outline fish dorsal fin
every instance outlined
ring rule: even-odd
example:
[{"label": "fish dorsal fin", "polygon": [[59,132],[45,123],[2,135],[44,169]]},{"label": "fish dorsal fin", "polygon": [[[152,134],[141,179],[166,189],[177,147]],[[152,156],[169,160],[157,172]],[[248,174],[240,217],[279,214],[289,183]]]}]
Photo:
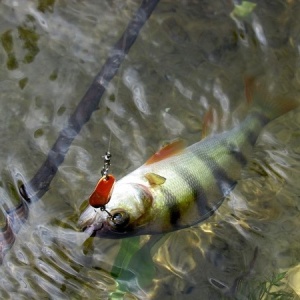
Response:
[{"label": "fish dorsal fin", "polygon": [[164,159],[175,155],[181,152],[185,147],[185,142],[182,140],[178,139],[169,144],[168,144],[163,147],[157,152],[147,160],[145,164],[147,165],[158,162]]},{"label": "fish dorsal fin", "polygon": [[213,110],[211,107],[205,114],[203,119],[203,123],[202,130],[201,139],[203,139],[207,137],[212,131],[212,127],[214,119]]},{"label": "fish dorsal fin", "polygon": [[166,180],[166,178],[159,175],[155,173],[147,173],[144,175],[147,180],[148,180],[149,184],[153,186],[154,185],[162,185]]}]

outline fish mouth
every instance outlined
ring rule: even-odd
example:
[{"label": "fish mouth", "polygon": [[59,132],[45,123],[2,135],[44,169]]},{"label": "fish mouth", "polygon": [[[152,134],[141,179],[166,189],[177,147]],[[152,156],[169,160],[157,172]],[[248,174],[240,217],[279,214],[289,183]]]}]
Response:
[{"label": "fish mouth", "polygon": [[96,235],[97,231],[101,230],[104,226],[104,224],[102,223],[99,223],[95,224],[87,225],[81,228],[82,231],[86,233],[90,236],[92,237]]},{"label": "fish mouth", "polygon": [[[122,238],[126,236],[132,236],[132,231],[130,226],[125,226],[124,228],[121,226],[117,226],[119,225],[116,220],[116,225],[112,220],[113,217],[110,213],[109,216],[105,215],[102,211],[97,210],[89,205],[81,215],[77,223],[80,230],[86,234],[91,237],[97,237],[115,239]],[[119,209],[118,211],[120,215],[121,214]]]},{"label": "fish mouth", "polygon": [[101,212],[97,210],[93,207],[89,205],[88,206],[81,214],[77,223],[80,230],[86,234],[91,237],[97,236],[97,232],[101,232],[106,226],[104,225],[108,222],[106,222],[105,218]]},{"label": "fish mouth", "polygon": [[116,231],[112,229],[108,222],[104,221],[104,222],[95,223],[93,224],[87,225],[84,227],[82,227],[82,231],[88,235],[90,237],[106,238],[113,239],[118,239],[126,237],[132,236],[132,232],[123,231],[125,232],[120,231]]},{"label": "fish mouth", "polygon": [[89,205],[88,206],[84,211],[83,211],[79,217],[77,224],[80,229],[85,232],[88,231],[90,232],[91,230],[95,231],[99,230],[103,227],[103,223],[105,223],[105,217],[98,211],[93,207]]},{"label": "fish mouth", "polygon": [[95,237],[104,238],[114,239],[123,238],[124,236],[124,234],[112,231],[108,224],[107,225],[104,221],[103,223],[95,224],[88,225],[84,228],[82,230],[91,237]]}]

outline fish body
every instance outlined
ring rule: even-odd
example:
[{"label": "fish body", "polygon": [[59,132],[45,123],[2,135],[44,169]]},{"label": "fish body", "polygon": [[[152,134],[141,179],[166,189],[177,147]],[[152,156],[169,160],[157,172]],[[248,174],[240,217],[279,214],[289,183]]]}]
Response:
[{"label": "fish body", "polygon": [[143,234],[152,234],[172,231],[191,226],[209,218],[220,205],[224,199],[232,190],[241,176],[241,171],[246,165],[252,150],[260,133],[266,124],[273,119],[297,106],[294,102],[281,103],[277,100],[275,104],[270,101],[265,101],[265,107],[261,106],[252,109],[245,120],[238,126],[228,131],[208,137],[186,148],[183,147],[180,141],[176,141],[172,144],[165,147],[151,158],[143,165],[116,182],[110,200],[106,206],[106,211],[96,210],[90,206],[83,212],[78,223],[89,232],[101,237],[118,238]]}]

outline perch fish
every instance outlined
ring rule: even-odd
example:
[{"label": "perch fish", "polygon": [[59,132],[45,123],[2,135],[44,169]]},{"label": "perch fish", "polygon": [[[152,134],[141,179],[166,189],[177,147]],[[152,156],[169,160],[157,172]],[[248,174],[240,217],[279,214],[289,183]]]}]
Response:
[{"label": "perch fish", "polygon": [[164,147],[150,158],[143,165],[116,182],[110,199],[106,206],[106,211],[98,210],[89,205],[81,215],[78,223],[81,228],[92,235],[108,238],[120,238],[145,234],[154,234],[173,231],[191,226],[203,221],[212,215],[222,203],[224,199],[233,189],[241,176],[241,172],[247,163],[257,139],[265,125],[274,119],[295,108],[300,104],[295,101],[278,97],[270,97],[266,92],[262,92],[263,87],[252,79],[248,79],[246,85],[246,95],[251,107],[247,116],[239,125],[230,130],[207,137],[189,147],[185,147],[182,141],[178,140]]}]

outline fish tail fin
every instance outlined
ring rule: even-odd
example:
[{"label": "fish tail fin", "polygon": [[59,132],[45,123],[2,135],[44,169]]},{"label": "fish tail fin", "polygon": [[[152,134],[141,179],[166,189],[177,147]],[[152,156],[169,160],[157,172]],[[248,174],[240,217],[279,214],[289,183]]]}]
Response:
[{"label": "fish tail fin", "polygon": [[286,93],[287,94],[275,94],[275,92],[268,88],[267,83],[262,80],[255,79],[254,77],[248,77],[244,79],[245,83],[245,94],[248,104],[252,106],[252,111],[258,112],[266,117],[270,121],[296,108],[300,106],[299,96],[294,95]]}]

